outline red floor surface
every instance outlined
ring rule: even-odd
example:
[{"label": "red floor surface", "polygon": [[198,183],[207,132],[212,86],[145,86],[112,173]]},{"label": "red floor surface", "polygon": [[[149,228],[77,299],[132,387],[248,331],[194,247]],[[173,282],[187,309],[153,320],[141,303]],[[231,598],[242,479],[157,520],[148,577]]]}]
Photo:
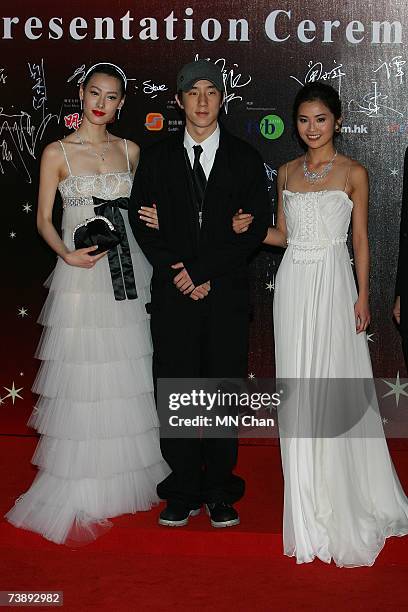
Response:
[{"label": "red floor surface", "polygon": [[[172,611],[191,610],[232,611],[313,610],[329,608],[333,610],[408,610],[408,590],[406,584],[408,576],[408,538],[390,538],[373,568],[340,569],[317,561],[307,565],[299,565],[282,555],[282,480],[279,449],[273,446],[242,446],[238,471],[247,480],[247,493],[238,506],[242,523],[239,527],[228,530],[216,530],[211,528],[205,515],[192,519],[187,527],[177,529],[161,528],[156,525],[158,509],[132,516],[128,515],[114,520],[114,527],[96,542],[75,550],[53,544],[32,533],[15,529],[5,521],[0,522],[0,590],[59,590],[64,592],[64,610]],[[34,438],[0,437],[1,516],[8,510],[16,497],[28,487],[35,472],[28,464],[36,442]],[[393,450],[393,458],[404,487],[408,491],[408,451]]]}]

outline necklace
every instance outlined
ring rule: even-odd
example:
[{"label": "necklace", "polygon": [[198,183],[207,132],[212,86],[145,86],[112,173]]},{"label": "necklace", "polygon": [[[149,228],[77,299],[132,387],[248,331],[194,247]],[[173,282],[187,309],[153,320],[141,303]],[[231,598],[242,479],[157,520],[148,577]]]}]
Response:
[{"label": "necklace", "polygon": [[326,177],[333,167],[334,161],[337,155],[337,150],[335,150],[335,153],[331,160],[325,165],[323,169],[320,173],[315,171],[309,171],[307,165],[307,152],[304,157],[303,166],[304,176],[306,180],[310,183],[314,183],[322,180]]},{"label": "necklace", "polygon": [[[90,142],[89,140],[87,149],[91,151],[95,156],[99,158],[104,162],[105,160],[106,153],[107,153],[110,147],[110,135],[108,131],[106,131],[107,137],[106,145],[104,147],[101,153],[99,153],[96,151],[90,149]],[[85,141],[83,140],[78,132],[76,132],[76,136],[80,142],[82,146],[86,146]]]}]

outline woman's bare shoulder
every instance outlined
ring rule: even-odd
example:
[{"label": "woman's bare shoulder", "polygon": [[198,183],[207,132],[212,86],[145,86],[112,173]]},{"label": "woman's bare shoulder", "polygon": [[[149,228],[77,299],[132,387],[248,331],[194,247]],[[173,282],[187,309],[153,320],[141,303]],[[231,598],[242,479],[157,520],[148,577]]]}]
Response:
[{"label": "woman's bare shoulder", "polygon": [[356,160],[352,159],[353,158],[348,158],[349,165],[350,171],[350,181],[354,184],[362,181],[367,183],[368,179],[368,172],[365,166]]},{"label": "woman's bare shoulder", "polygon": [[50,143],[44,148],[41,159],[42,159],[42,163],[48,163],[58,165],[65,161],[64,157],[64,153],[60,141],[55,141]]},{"label": "woman's bare shoulder", "polygon": [[136,169],[138,165],[140,156],[140,147],[134,142],[130,140],[126,140],[128,149],[129,159],[134,172]]},{"label": "woman's bare shoulder", "polygon": [[278,172],[282,173],[286,173],[286,169],[290,170],[293,169],[303,162],[304,155],[303,155],[296,158],[292,159],[285,163],[280,166]]},{"label": "woman's bare shoulder", "polygon": [[129,156],[134,157],[136,160],[140,155],[140,148],[138,144],[133,141],[129,140],[126,140],[127,144],[129,153]]},{"label": "woman's bare shoulder", "polygon": [[349,187],[351,193],[355,193],[361,189],[363,189],[364,194],[368,190],[369,186],[369,177],[367,169],[361,163],[354,159],[347,156],[342,155],[340,159],[344,166],[344,170],[346,171],[347,180]]},{"label": "woman's bare shoulder", "polygon": [[287,176],[288,176],[303,163],[303,157],[305,156],[300,156],[287,162],[279,167],[278,172],[278,182],[285,182]]},{"label": "woman's bare shoulder", "polygon": [[341,163],[346,167],[350,168],[350,170],[354,173],[367,173],[366,169],[361,163],[354,159],[350,157],[343,154],[338,154],[338,158]]}]

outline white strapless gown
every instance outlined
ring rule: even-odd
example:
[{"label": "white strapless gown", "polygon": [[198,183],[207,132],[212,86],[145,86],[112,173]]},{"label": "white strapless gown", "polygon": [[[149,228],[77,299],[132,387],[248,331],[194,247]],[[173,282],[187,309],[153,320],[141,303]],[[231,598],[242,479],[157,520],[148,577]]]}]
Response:
[{"label": "white strapless gown", "polygon": [[[150,287],[151,268],[137,244],[130,228],[126,211],[122,211],[131,252],[138,297],[132,300],[115,301],[107,256],[102,258],[92,270],[69,266],[60,258],[47,284],[49,293],[39,319],[44,328],[36,356],[42,361],[33,389],[40,397],[29,422],[42,435],[32,461],[40,470],[30,489],[19,498],[6,517],[13,525],[37,532],[56,543],[92,539],[108,526],[107,518],[148,509],[157,502],[156,485],[170,473],[160,453],[158,422],[154,400],[151,367],[152,346],[145,304],[150,301]],[[59,186],[63,201],[63,239],[69,249],[74,249],[72,231],[76,225],[95,215],[92,196],[109,200],[130,195],[132,176],[128,171],[92,176],[68,176]]]},{"label": "white strapless gown", "polygon": [[[394,535],[400,536],[408,533],[408,501],[401,487],[389,454],[375,397],[371,405],[364,407],[361,416],[345,434],[336,436],[312,437],[308,424],[323,422],[330,405],[323,409],[308,402],[304,394],[300,393],[289,411],[289,435],[281,437],[281,452],[284,475],[284,517],[283,534],[285,555],[296,557],[298,563],[309,562],[316,557],[326,562],[334,560],[337,565],[350,567],[373,564],[387,537]],[[357,294],[346,242],[353,204],[345,192],[335,190],[310,193],[297,193],[284,190],[284,207],[288,236],[288,245],[276,277],[274,305],[274,324],[277,378],[302,380],[343,378],[356,380],[371,379],[372,370],[365,332],[356,335],[354,310]],[[349,391],[355,383],[350,381]]]}]

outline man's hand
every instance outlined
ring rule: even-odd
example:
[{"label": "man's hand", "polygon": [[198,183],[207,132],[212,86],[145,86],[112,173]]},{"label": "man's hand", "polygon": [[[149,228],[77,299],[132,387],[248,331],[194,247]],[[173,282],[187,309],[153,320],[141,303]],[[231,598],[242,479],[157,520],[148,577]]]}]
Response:
[{"label": "man's hand", "polygon": [[239,209],[233,217],[232,222],[233,231],[238,234],[246,232],[249,228],[254,219],[254,216],[248,213],[243,213],[243,209]]},{"label": "man's hand", "polygon": [[207,282],[202,284],[196,287],[190,295],[189,297],[194,300],[198,300],[203,299],[207,296],[211,288],[210,281]]},{"label": "man's hand", "polygon": [[182,262],[177,263],[170,266],[174,269],[178,269],[182,271],[174,277],[173,282],[175,285],[183,295],[187,295],[191,293],[195,288],[195,287],[189,275]]}]

